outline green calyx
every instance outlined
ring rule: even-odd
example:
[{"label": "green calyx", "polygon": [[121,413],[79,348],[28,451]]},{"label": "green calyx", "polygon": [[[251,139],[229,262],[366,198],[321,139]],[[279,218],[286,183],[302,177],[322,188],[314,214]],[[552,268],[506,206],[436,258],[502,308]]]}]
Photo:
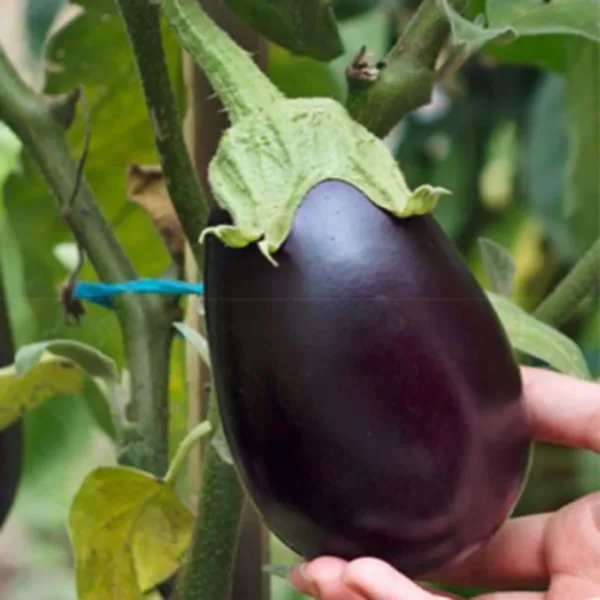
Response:
[{"label": "green calyx", "polygon": [[240,248],[256,241],[262,253],[274,263],[272,256],[289,235],[296,210],[308,192],[321,181],[332,179],[343,180],[353,185],[374,203],[398,217],[406,217],[431,212],[439,195],[447,192],[439,188],[424,185],[411,193],[388,148],[377,138],[350,118],[344,107],[334,100],[316,98],[280,101],[273,104],[267,112],[247,118],[230,128],[224,135],[210,167],[209,179],[216,201],[233,216],[234,225],[206,228],[201,239],[213,233],[227,245]]},{"label": "green calyx", "polygon": [[400,218],[426,214],[433,210],[440,195],[449,194],[447,190],[426,185],[411,192],[393,156],[382,141],[352,119],[340,102],[327,98],[286,99],[238,45],[209,19],[196,0],[162,0],[163,11],[178,34],[184,47],[203,68],[227,110],[233,124],[224,134],[209,169],[209,181],[216,200],[232,217],[233,225],[210,227],[202,232],[201,242],[209,235],[215,235],[230,247],[241,248],[255,242],[267,259],[277,265],[273,256],[289,235],[296,211],[307,193],[321,181],[336,179],[352,184],[375,204]]}]

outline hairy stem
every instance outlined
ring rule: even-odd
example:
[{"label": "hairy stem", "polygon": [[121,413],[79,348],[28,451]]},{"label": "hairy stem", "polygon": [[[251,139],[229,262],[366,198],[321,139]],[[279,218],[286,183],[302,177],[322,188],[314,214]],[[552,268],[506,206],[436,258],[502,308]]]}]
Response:
[{"label": "hairy stem", "polygon": [[210,401],[210,421],[214,428],[215,433],[206,450],[201,498],[199,506],[198,523],[192,548],[179,587],[178,598],[182,600],[229,600],[232,588],[239,529],[244,501],[244,492],[240,486],[237,471],[226,455],[228,451],[223,448],[224,442],[216,398],[213,392]]},{"label": "hairy stem", "polygon": [[534,312],[534,316],[540,320],[552,325],[558,326],[565,322],[568,318],[577,308],[579,304],[594,288],[600,284],[600,237],[583,256],[572,270],[540,305]]},{"label": "hairy stem", "polygon": [[[194,162],[205,193],[205,197],[210,206],[216,206],[216,202],[211,193],[208,178],[209,166],[224,132],[231,124],[220,98],[203,68],[197,66],[193,69],[191,88],[193,96],[191,100],[190,139],[194,154]],[[271,597],[270,590],[270,578],[261,568],[269,562],[269,537],[260,517],[251,502],[247,498],[242,513],[240,524],[230,600],[267,600]],[[264,73],[268,66],[268,43],[257,32],[242,24],[224,4],[221,0],[203,0],[203,7],[209,17],[220,27],[244,50],[252,56],[259,69]],[[195,413],[195,404],[200,403],[204,411],[208,404],[206,394],[196,394],[190,399]],[[210,381],[210,374],[203,370],[198,374],[202,381]]]},{"label": "hairy stem", "polygon": [[[423,0],[406,29],[386,59],[386,65],[374,83],[368,86],[353,86],[351,80],[347,106],[349,111],[354,118],[378,136],[383,137],[406,115],[429,102],[436,78],[435,67],[437,59],[450,31],[450,25],[444,12],[437,0]],[[469,0],[454,0],[453,7],[460,12],[466,10]]]},{"label": "hairy stem", "polygon": [[161,32],[159,8],[152,3],[139,0],[116,0],[119,9],[128,31],[129,37],[135,56],[154,132],[156,146],[159,153],[166,186],[196,260],[202,265],[202,255],[201,246],[198,241],[202,229],[206,226],[208,210],[187,149],[183,135],[181,121],[167,67]]},{"label": "hairy stem", "polygon": [[[97,201],[88,183],[83,179],[72,204],[71,200],[77,179],[77,165],[72,157],[65,133],[53,116],[43,97],[32,90],[23,82],[3,51],[0,48],[0,118],[14,131],[38,165],[61,207],[70,211],[68,221],[78,242],[82,245],[100,279],[106,282],[122,282],[139,277],[101,212]],[[127,365],[131,375],[131,392],[128,409],[129,422],[125,430],[119,431],[120,462],[147,470],[157,475],[164,475],[168,464],[168,399],[169,353],[172,333],[170,320],[166,315],[158,298],[152,296],[136,297],[125,295],[118,299],[116,309],[122,333]]]},{"label": "hairy stem", "polygon": [[221,28],[211,19],[196,0],[162,0],[162,9],[172,28],[176,31],[183,46],[197,63],[201,65],[227,111],[230,119],[234,123],[257,111],[266,110],[274,102],[283,99],[283,95],[260,70],[249,55]]}]

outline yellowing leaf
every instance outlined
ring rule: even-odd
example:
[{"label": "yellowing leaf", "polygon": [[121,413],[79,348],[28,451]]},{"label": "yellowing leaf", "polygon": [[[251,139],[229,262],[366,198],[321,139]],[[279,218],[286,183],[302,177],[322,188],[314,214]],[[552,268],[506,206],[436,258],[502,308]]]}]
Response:
[{"label": "yellowing leaf", "polygon": [[47,354],[40,361],[23,376],[17,375],[14,365],[0,370],[0,430],[4,429],[17,420],[26,411],[34,409],[45,401],[54,397],[64,395],[73,395],[81,391],[86,380],[84,372],[71,361]]},{"label": "yellowing leaf", "polygon": [[69,521],[69,530],[75,554],[78,596],[81,600],[142,600],[144,593],[152,590],[177,570],[191,542],[193,517],[178,497],[172,487],[143,472],[123,467],[102,468],[94,471],[86,478],[72,505]]},{"label": "yellowing leaf", "polygon": [[110,406],[115,405],[116,387],[118,383],[118,370],[113,360],[94,348],[76,341],[58,339],[21,346],[17,352],[14,365],[0,369],[0,431],[15,421],[26,411],[35,409],[44,402],[57,396],[78,395],[84,398],[91,413],[100,427],[111,437],[115,436],[114,424]]}]

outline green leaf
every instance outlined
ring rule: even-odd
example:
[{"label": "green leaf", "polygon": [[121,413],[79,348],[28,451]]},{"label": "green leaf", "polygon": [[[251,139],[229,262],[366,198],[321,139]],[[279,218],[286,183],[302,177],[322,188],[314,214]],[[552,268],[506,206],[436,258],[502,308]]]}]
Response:
[{"label": "green leaf", "polygon": [[50,352],[54,355],[64,357],[78,364],[92,377],[104,379],[110,382],[117,382],[118,374],[114,361],[94,348],[73,340],[53,340],[32,344],[19,349],[15,358],[15,366],[18,374],[23,376],[37,364],[45,352]]},{"label": "green leaf", "polygon": [[512,345],[515,349],[546,363],[560,372],[585,379],[590,379],[591,376],[580,348],[569,338],[557,330],[538,320],[507,299],[488,292],[488,296],[494,307],[506,331]]},{"label": "green leaf", "polygon": [[120,378],[118,370],[114,361],[103,353],[88,345],[72,340],[53,340],[25,346],[18,350],[15,359],[15,367],[19,375],[26,376],[27,373],[45,353],[50,353],[55,356],[67,359],[84,371],[90,380],[86,380],[81,391],[91,413],[100,427],[111,437],[115,437],[114,423],[109,407],[112,402],[116,402],[117,390]]},{"label": "green leaf", "polygon": [[448,0],[438,0],[446,13],[451,23],[454,43],[459,46],[465,45],[472,53],[484,47],[493,54],[522,62],[527,62],[564,71],[566,67],[565,58],[565,41],[571,37],[600,41],[600,20],[598,16],[599,7],[598,0],[553,0],[546,2],[539,0],[488,0],[486,4],[486,15],[481,14],[473,21],[466,19],[453,9]]},{"label": "green leaf", "polygon": [[380,3],[380,0],[334,0],[333,4],[335,13],[338,19],[343,20],[361,15],[370,11]]},{"label": "green leaf", "polygon": [[287,580],[289,576],[293,570],[293,566],[281,565],[264,565],[262,570],[272,576]]},{"label": "green leaf", "polygon": [[597,334],[600,332],[600,298],[592,304],[582,325],[580,333],[577,341],[582,348],[585,354],[594,378],[600,377],[600,335]]},{"label": "green leaf", "polygon": [[512,293],[514,286],[516,270],[516,265],[511,255],[504,247],[490,239],[484,238],[480,238],[479,243],[482,258],[492,291],[502,296],[509,297]]},{"label": "green leaf", "polygon": [[115,397],[118,380],[118,372],[113,361],[93,348],[80,343],[68,340],[56,340],[33,344],[20,348],[16,355],[14,365],[0,370],[0,429],[7,427],[26,411],[33,410],[49,399],[61,396],[80,394],[88,401],[90,410],[104,431],[114,438],[115,434],[106,396]]},{"label": "green leaf", "polygon": [[191,542],[193,518],[171,487],[144,472],[122,467],[103,467],[95,470],[86,478],[73,502],[68,525],[75,556],[78,596],[80,600],[140,600],[143,593],[150,591],[177,571]]},{"label": "green leaf", "polygon": [[[2,198],[1,192],[7,177],[17,170],[19,165],[19,156],[21,148],[21,143],[19,139],[4,123],[0,122],[0,202]],[[1,202],[0,203],[0,216],[2,211]]]},{"label": "green leaf", "polygon": [[551,0],[547,2],[540,0],[487,0],[487,18],[491,28],[509,28],[515,31],[519,36],[531,36],[549,34],[571,35],[586,38],[591,40],[600,41],[600,20],[598,16],[600,9],[600,3],[596,0]]},{"label": "green leaf", "polygon": [[173,325],[181,334],[198,352],[204,363],[210,368],[211,364],[209,348],[206,338],[199,333],[199,332],[186,324],[181,322],[177,322]]},{"label": "green leaf", "polygon": [[[575,247],[575,252],[578,257],[588,249],[600,234],[600,178],[599,174],[600,160],[600,44],[572,39],[569,45],[569,67],[566,78],[566,99],[568,146],[569,152],[566,175],[566,195],[564,207],[564,214],[567,226],[572,235]],[[600,3],[597,3],[596,23],[600,25]]]},{"label": "green leaf", "polygon": [[449,0],[437,0],[443,9],[451,25],[452,37],[453,43],[457,46],[464,46],[468,48],[470,52],[475,52],[491,41],[500,38],[507,38],[511,40],[515,38],[515,32],[509,28],[497,29],[485,27],[483,15],[478,15],[474,21],[465,18],[458,12],[453,7]]},{"label": "green leaf", "polygon": [[558,250],[559,258],[566,262],[574,262],[593,242],[598,235],[600,218],[600,180],[597,175],[600,156],[600,44],[571,39],[568,45],[570,52],[568,59],[570,66],[566,77],[549,76],[544,79],[533,100],[527,133],[527,144],[525,150],[525,180],[529,200],[537,214],[542,218],[552,241]]},{"label": "green leaf", "polygon": [[271,43],[268,49],[269,62],[268,67],[268,74],[273,83],[289,98],[310,97],[329,97],[342,100],[344,95],[345,87],[345,79],[342,86],[335,78],[328,63],[323,63],[309,57],[296,55],[281,47]]},{"label": "green leaf", "polygon": [[509,63],[532,65],[542,69],[564,74],[567,68],[566,44],[570,37],[556,34],[550,35],[520,37],[514,41],[507,44],[494,43],[488,44],[483,51],[498,61]]},{"label": "green leaf", "polygon": [[243,21],[253,29],[261,33],[269,40],[297,54],[323,61],[329,61],[341,55],[344,49],[338,30],[330,0],[225,0],[225,4]]},{"label": "green leaf", "polygon": [[563,211],[565,190],[566,164],[568,155],[567,140],[567,126],[565,112],[565,79],[556,75],[549,75],[544,78],[533,96],[528,121],[524,151],[524,179],[526,198],[538,217],[542,220],[550,238],[562,259],[574,259],[577,255],[572,233],[566,225]]},{"label": "green leaf", "polygon": [[49,35],[58,16],[67,3],[67,0],[25,0],[26,10],[25,18],[28,36],[29,48],[32,55],[36,61],[42,64],[44,60],[44,55]]}]

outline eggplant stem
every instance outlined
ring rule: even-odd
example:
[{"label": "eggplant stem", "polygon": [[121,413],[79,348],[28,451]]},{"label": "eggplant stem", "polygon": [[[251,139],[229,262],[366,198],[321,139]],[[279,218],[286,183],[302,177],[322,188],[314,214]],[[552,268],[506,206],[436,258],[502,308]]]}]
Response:
[{"label": "eggplant stem", "polygon": [[162,0],[162,10],[170,25],[176,32],[183,47],[197,63],[201,66],[224,106],[232,123],[236,122],[256,112],[267,110],[273,103],[286,98],[258,67],[247,52],[243,49],[222,29],[209,17],[196,0]]},{"label": "eggplant stem", "polygon": [[580,259],[573,269],[558,285],[554,290],[539,306],[534,312],[534,316],[540,320],[552,325],[558,326],[565,322],[578,307],[581,301],[599,284],[600,262],[600,237]]}]

